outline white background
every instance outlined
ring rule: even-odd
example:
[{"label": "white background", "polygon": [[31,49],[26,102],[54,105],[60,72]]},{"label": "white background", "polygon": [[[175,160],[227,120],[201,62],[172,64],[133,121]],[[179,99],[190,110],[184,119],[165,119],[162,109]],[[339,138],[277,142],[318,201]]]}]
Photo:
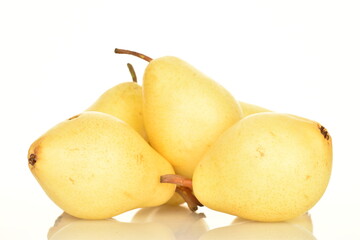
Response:
[{"label": "white background", "polygon": [[[329,186],[324,196],[311,211],[315,239],[360,239],[359,225],[360,201],[359,111],[360,49],[360,2],[356,0],[328,1],[269,1],[263,0],[241,1],[66,1],[15,0],[0,2],[0,107],[1,113],[0,136],[1,161],[0,176],[0,239],[46,239],[47,232],[62,211],[49,200],[28,170],[26,157],[28,148],[37,137],[55,124],[86,109],[101,93],[120,82],[132,80],[126,68],[126,62],[132,62],[140,79],[146,62],[131,56],[113,54],[114,47],[138,51],[154,58],[166,55],[173,55],[184,59],[228,89],[237,99],[259,105],[275,111],[290,113],[318,121],[328,129],[333,139],[334,153],[333,172]],[[205,221],[210,229],[228,225],[235,217],[202,209],[207,217]],[[117,218],[124,221],[130,221],[133,211]]]}]

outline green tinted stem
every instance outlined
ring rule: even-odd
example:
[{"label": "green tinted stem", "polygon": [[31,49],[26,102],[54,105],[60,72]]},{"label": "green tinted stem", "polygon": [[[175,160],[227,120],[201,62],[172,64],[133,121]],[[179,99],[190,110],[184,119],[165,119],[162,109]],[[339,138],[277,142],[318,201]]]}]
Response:
[{"label": "green tinted stem", "polygon": [[135,71],[133,67],[130,63],[127,63],[127,66],[132,77],[133,82],[136,83],[137,83],[137,77]]}]

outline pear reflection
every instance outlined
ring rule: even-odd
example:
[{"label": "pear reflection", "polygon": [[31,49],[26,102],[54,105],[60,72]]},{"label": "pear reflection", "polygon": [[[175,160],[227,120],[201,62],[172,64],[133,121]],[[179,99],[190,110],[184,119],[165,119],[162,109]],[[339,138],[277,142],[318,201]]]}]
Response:
[{"label": "pear reflection", "polygon": [[283,222],[269,223],[255,222],[243,219],[237,218],[230,226],[214,229],[204,234],[199,240],[206,240],[221,239],[228,240],[232,239],[263,240],[286,240],[290,239],[295,240],[312,240],[316,239],[312,233],[312,223],[310,215],[306,214],[302,216],[292,220]]},{"label": "pear reflection", "polygon": [[[311,216],[307,213],[304,214],[296,218],[286,221],[285,222],[294,224],[306,229],[307,230],[312,233],[313,231],[313,226],[311,218]],[[231,223],[234,224],[249,222],[253,222],[250,220],[245,219],[238,217]]]},{"label": "pear reflection", "polygon": [[158,207],[144,208],[138,211],[135,215],[132,220],[133,223],[156,223],[168,226],[171,229],[177,240],[193,240],[197,239],[206,232],[208,231],[208,227],[204,219],[205,215],[201,213],[197,213],[191,212],[188,208],[181,206],[164,205]]},{"label": "pear reflection", "polygon": [[176,239],[172,231],[165,225],[154,223],[128,223],[120,222],[114,219],[98,220],[85,220],[76,218],[64,213],[56,220],[54,227],[51,227],[48,233],[48,240],[95,240],[104,240],[129,239],[133,240],[156,239],[171,240]]}]

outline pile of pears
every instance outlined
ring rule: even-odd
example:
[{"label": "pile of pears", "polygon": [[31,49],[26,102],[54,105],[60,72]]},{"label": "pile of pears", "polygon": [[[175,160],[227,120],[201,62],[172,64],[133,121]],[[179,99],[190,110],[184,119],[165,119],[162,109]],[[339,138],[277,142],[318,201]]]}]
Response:
[{"label": "pile of pears", "polygon": [[186,62],[176,57],[167,56],[154,59],[133,51],[114,49],[117,54],[131,54],[149,62],[144,72],[141,87],[137,82],[133,68],[128,65],[134,81],[118,84],[101,95],[88,109],[56,125],[33,142],[28,152],[28,167],[49,198],[68,214],[83,219],[107,219],[133,209],[171,204],[182,204],[185,200],[191,210],[196,211],[198,206],[205,206],[211,209],[254,221],[273,222],[293,219],[305,213],[317,203],[324,193],[330,179],[332,164],[332,141],[327,129],[317,122],[290,114],[279,113],[237,100],[222,86]]}]

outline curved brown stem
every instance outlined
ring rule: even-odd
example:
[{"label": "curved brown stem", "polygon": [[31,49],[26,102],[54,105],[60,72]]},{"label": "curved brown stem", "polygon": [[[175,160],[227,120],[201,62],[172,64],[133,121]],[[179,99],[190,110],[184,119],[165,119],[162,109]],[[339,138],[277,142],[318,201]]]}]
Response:
[{"label": "curved brown stem", "polygon": [[176,192],[184,199],[188,206],[190,210],[194,212],[198,209],[198,206],[203,206],[193,193],[192,188],[192,180],[184,177],[180,175],[172,174],[168,174],[166,175],[162,175],[160,178],[160,182],[163,183],[169,183],[176,184]]},{"label": "curved brown stem", "polygon": [[133,82],[136,83],[137,83],[137,77],[134,69],[132,65],[133,64],[127,63],[127,66],[132,77]]},{"label": "curved brown stem", "polygon": [[185,187],[177,186],[176,188],[176,192],[184,199],[188,206],[190,210],[194,212],[198,209],[198,205],[201,206],[203,206],[198,204],[199,202],[196,197],[195,197],[190,189]]},{"label": "curved brown stem", "polygon": [[172,183],[178,185],[176,186],[180,186],[188,188],[192,190],[192,180],[184,177],[180,175],[172,174],[168,174],[166,175],[162,175],[160,181],[162,183]]},{"label": "curved brown stem", "polygon": [[133,51],[121,49],[115,48],[115,51],[114,52],[118,54],[127,54],[135,56],[145,60],[149,62],[153,59],[143,54]]}]

